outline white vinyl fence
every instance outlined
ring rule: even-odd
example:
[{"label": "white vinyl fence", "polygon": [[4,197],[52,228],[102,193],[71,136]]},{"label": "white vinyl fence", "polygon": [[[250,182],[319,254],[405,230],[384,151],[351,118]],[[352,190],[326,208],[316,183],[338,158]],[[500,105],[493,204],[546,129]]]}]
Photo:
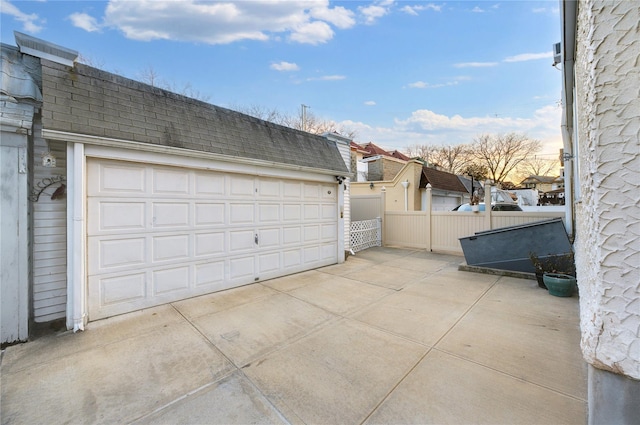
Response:
[{"label": "white vinyl fence", "polygon": [[381,246],[382,242],[382,235],[381,218],[376,218],[376,219],[357,221],[352,221],[350,225],[350,247],[353,252],[357,252],[375,246]]}]

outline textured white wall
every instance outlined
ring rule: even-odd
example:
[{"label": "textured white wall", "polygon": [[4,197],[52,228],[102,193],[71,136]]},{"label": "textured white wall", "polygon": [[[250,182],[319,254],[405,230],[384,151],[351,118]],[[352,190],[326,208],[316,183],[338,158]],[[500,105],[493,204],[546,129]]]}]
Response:
[{"label": "textured white wall", "polygon": [[582,197],[576,209],[576,260],[580,293],[582,338],[581,345],[585,359],[595,367],[640,379],[640,95],[640,3],[635,1],[585,0],[578,3],[578,19],[576,63],[576,85],[577,151],[580,163],[578,176]]}]

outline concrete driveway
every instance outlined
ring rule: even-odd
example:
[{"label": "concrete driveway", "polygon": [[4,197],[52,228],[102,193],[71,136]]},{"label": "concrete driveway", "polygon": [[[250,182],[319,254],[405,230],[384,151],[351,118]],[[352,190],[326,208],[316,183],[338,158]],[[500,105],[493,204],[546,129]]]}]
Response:
[{"label": "concrete driveway", "polygon": [[4,350],[1,362],[1,424],[108,423],[222,424],[273,423],[339,424],[417,423],[586,424],[586,367],[579,350],[578,298],[557,298],[538,288],[535,281],[465,272],[456,269],[463,258],[402,249],[372,248],[351,257],[345,263],[90,323],[85,332],[54,334]]}]

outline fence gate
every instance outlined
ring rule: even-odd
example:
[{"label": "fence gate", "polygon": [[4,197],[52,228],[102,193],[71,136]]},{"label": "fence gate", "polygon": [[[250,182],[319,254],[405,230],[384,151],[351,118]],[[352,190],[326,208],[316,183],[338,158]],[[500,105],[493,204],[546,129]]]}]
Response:
[{"label": "fence gate", "polygon": [[350,225],[350,246],[353,252],[357,252],[375,246],[381,246],[382,239],[381,224],[381,218],[376,218],[376,219],[357,221],[352,221]]}]

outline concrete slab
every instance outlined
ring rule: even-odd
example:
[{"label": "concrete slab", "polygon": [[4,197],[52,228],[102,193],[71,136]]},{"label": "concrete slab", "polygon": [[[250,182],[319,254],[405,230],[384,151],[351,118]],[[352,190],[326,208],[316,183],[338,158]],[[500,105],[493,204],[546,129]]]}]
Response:
[{"label": "concrete slab", "polygon": [[586,424],[586,406],[585,402],[531,383],[523,381],[495,370],[432,349],[424,359],[364,423],[371,424],[520,424]]},{"label": "concrete slab", "polygon": [[290,275],[275,279],[269,280],[262,283],[266,286],[272,288],[278,291],[285,292],[311,284],[325,281],[329,281],[333,279],[332,275],[316,270],[311,270],[304,272]]},{"label": "concrete slab", "polygon": [[[147,333],[62,357],[54,358],[22,371],[16,367],[13,372],[7,372],[4,360],[2,371],[2,422],[31,424],[58,423],[127,423],[193,390],[218,379],[232,370],[232,365],[218,350],[213,347],[187,322],[164,324]],[[73,340],[66,343],[80,349],[81,344],[75,345]],[[19,358],[14,357],[10,363],[20,363]]]},{"label": "concrete slab", "polygon": [[318,271],[322,272],[336,275],[343,276],[356,271],[362,270],[375,264],[374,262],[365,258],[360,258],[356,253],[356,256],[348,256],[345,262],[340,264],[337,264],[320,268]]},{"label": "concrete slab", "polygon": [[354,315],[354,319],[428,346],[432,346],[463,316],[470,306],[467,304],[440,298],[431,298],[402,291],[385,298],[366,309]]},{"label": "concrete slab", "polygon": [[240,372],[235,373],[182,398],[135,422],[135,424],[289,424],[263,394]]},{"label": "concrete slab", "polygon": [[189,320],[205,315],[219,312],[252,302],[263,297],[274,295],[276,291],[261,284],[253,284],[224,291],[179,301],[172,304],[175,308]]},{"label": "concrete slab", "polygon": [[347,319],[323,328],[276,352],[242,369],[282,412],[292,412],[305,423],[328,424],[352,424],[361,423],[395,385],[404,377],[426,352],[426,348],[403,339]]},{"label": "concrete slab", "polygon": [[74,333],[70,331],[49,335],[28,343],[13,346],[3,354],[2,363],[2,375],[27,369],[49,362],[53,359],[59,359],[82,352],[92,350],[116,342],[143,336],[164,326],[183,322],[184,318],[170,305],[164,305],[114,317],[94,322],[83,332]]},{"label": "concrete slab", "polygon": [[391,267],[385,264],[377,264],[377,265],[358,271],[348,274],[344,277],[355,279],[388,288],[398,290],[419,279],[424,277],[425,273],[396,267]]},{"label": "concrete slab", "polygon": [[441,350],[503,372],[523,380],[545,386],[580,399],[586,400],[586,365],[579,350],[580,334],[578,322],[567,318],[566,313],[562,315],[544,314],[533,315],[528,311],[519,313],[511,303],[519,305],[518,297],[529,301],[533,310],[542,306],[563,303],[568,311],[576,308],[577,300],[554,297],[536,288],[518,287],[512,284],[493,286],[489,294],[478,303],[475,308],[466,315],[436,347]]},{"label": "concrete slab", "polygon": [[439,299],[462,303],[470,305],[480,299],[495,283],[498,279],[498,276],[491,279],[475,279],[475,275],[465,276],[466,281],[459,278],[452,277],[445,271],[432,274],[406,286],[403,290],[404,293],[410,294],[431,299]]},{"label": "concrete slab", "polygon": [[372,261],[379,264],[388,261],[415,253],[417,251],[412,249],[407,249],[384,247],[374,247],[361,251],[357,252],[356,255],[359,258],[367,260]]},{"label": "concrete slab", "polygon": [[438,271],[449,265],[450,263],[446,261],[437,260],[422,258],[417,258],[412,255],[408,255],[397,259],[386,262],[384,266],[393,267],[425,273],[433,273]]},{"label": "concrete slab", "polygon": [[331,312],[340,315],[345,315],[370,304],[374,301],[393,293],[393,290],[338,276],[332,276],[331,280],[324,280],[291,290],[287,293],[294,297]]},{"label": "concrete slab", "polygon": [[213,314],[198,317],[193,322],[196,327],[237,366],[241,367],[259,357],[263,356],[281,345],[297,338],[309,332],[321,324],[335,318],[333,314],[285,294],[280,293]]}]

